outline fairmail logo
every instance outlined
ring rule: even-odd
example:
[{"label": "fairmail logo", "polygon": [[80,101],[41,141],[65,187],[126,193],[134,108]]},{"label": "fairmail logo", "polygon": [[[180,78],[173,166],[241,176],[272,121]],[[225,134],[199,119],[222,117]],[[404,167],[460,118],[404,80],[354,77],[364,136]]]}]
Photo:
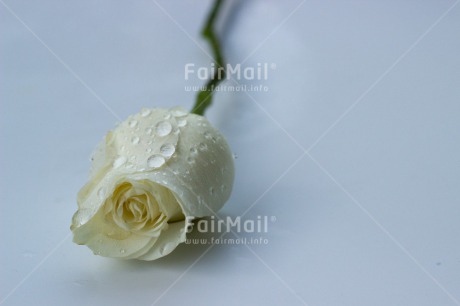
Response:
[{"label": "fairmail logo", "polygon": [[205,233],[222,233],[226,232],[247,233],[267,233],[269,229],[269,223],[276,221],[276,218],[273,216],[258,216],[254,219],[244,219],[240,216],[233,218],[229,216],[225,218],[217,218],[212,216],[207,219],[202,219],[196,220],[192,217],[187,217],[188,228],[188,232],[191,232],[193,228],[197,228],[198,232]]},{"label": "fairmail logo", "polygon": [[268,80],[270,71],[276,69],[276,64],[272,63],[258,63],[254,66],[248,66],[242,67],[242,65],[238,63],[233,66],[229,63],[224,66],[226,67],[216,67],[215,63],[211,63],[211,67],[198,67],[193,63],[187,63],[184,67],[184,74],[185,80],[189,80],[192,77],[196,77],[201,80],[217,79],[238,80],[256,80],[260,81],[264,80]]}]

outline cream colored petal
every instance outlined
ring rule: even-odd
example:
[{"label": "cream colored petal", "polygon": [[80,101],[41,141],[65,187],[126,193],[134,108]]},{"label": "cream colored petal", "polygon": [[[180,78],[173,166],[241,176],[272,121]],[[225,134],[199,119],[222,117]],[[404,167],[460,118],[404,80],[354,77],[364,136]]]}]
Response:
[{"label": "cream colored petal", "polygon": [[152,242],[152,239],[157,239],[159,232],[158,232],[157,236],[143,236],[123,231],[114,224],[104,220],[102,212],[98,212],[90,221],[74,230],[74,242],[78,244],[86,244],[95,254],[108,257],[117,258],[127,258],[143,249]]},{"label": "cream colored petal", "polygon": [[148,251],[142,256],[137,257],[137,259],[142,260],[148,261],[157,259],[166,255],[172,252],[177,246],[179,244],[185,241],[186,237],[186,221],[182,221],[169,224],[167,230],[162,232],[158,239]]},{"label": "cream colored petal", "polygon": [[167,187],[174,193],[186,216],[202,217],[212,215],[220,209],[229,198],[233,186],[234,172],[233,156],[230,149],[222,134],[211,126],[205,118],[197,115],[190,114],[180,119],[186,120],[187,124],[180,128],[180,139],[176,150],[176,154],[162,170],[161,174],[154,172],[145,173],[146,177]]}]

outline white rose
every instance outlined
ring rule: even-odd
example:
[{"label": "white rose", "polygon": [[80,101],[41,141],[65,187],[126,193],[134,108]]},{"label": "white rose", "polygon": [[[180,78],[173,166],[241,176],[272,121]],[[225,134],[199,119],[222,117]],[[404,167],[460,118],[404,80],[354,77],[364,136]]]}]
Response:
[{"label": "white rose", "polygon": [[128,119],[106,135],[105,139],[97,148],[93,156],[92,168],[89,181],[80,191],[77,198],[78,210],[73,217],[71,226],[74,236],[74,243],[87,245],[95,254],[108,257],[127,259],[153,260],[168,254],[180,243],[185,241],[188,226],[187,221],[190,217],[200,217],[212,215],[220,209],[229,198],[233,184],[234,172],[233,158],[229,147],[224,138],[204,117],[188,113],[181,108],[167,109],[145,109]]}]

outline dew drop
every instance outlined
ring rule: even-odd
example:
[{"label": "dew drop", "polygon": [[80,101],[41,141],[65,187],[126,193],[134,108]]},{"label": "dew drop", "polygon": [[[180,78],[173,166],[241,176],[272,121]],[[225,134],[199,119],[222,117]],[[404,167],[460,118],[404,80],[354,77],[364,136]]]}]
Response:
[{"label": "dew drop", "polygon": [[160,253],[163,255],[169,254],[171,252],[176,248],[177,244],[173,242],[167,242],[162,248],[161,246]]},{"label": "dew drop", "polygon": [[140,138],[137,136],[133,136],[131,140],[132,144],[138,144],[140,142]]},{"label": "dew drop", "polygon": [[105,190],[102,186],[101,189],[100,187],[97,193],[98,197],[102,200],[104,199],[105,195]]},{"label": "dew drop", "polygon": [[169,122],[165,121],[160,121],[156,126],[156,133],[161,137],[166,136],[171,133],[172,128],[171,124]]},{"label": "dew drop", "polygon": [[145,130],[145,131],[147,135],[151,135],[152,133],[152,128],[151,127],[147,127]]},{"label": "dew drop", "polygon": [[152,155],[152,156],[148,158],[147,163],[149,167],[154,168],[158,168],[162,166],[165,162],[165,160],[163,156],[159,155]]},{"label": "dew drop", "polygon": [[170,119],[171,118],[171,114],[170,113],[166,113],[163,117],[165,119]]},{"label": "dew drop", "polygon": [[187,120],[185,119],[180,119],[177,121],[177,125],[180,127],[183,127],[187,124]]},{"label": "dew drop", "polygon": [[187,160],[188,163],[191,164],[195,163],[195,161],[192,157],[188,157]]},{"label": "dew drop", "polygon": [[200,143],[198,147],[200,151],[206,151],[207,149],[207,145],[204,143]]},{"label": "dew drop", "polygon": [[125,249],[120,249],[120,253],[124,254],[126,251]]},{"label": "dew drop", "polygon": [[210,187],[209,190],[210,195],[213,195],[214,193],[214,188],[212,187]]},{"label": "dew drop", "polygon": [[89,219],[91,215],[91,211],[88,209],[81,209],[77,211],[72,218],[72,223],[79,225],[85,224]]},{"label": "dew drop", "polygon": [[220,190],[221,188],[221,192],[225,192],[226,190],[226,185],[222,184],[224,185],[221,185]]},{"label": "dew drop", "polygon": [[211,139],[212,136],[210,132],[206,132],[205,131],[204,136],[206,139]]},{"label": "dew drop", "polygon": [[187,112],[181,108],[179,107],[172,109],[171,111],[173,115],[173,116],[178,117],[182,117],[188,114],[187,113]]},{"label": "dew drop", "polygon": [[147,117],[151,114],[151,110],[149,109],[143,109],[141,112],[141,116],[143,117]]},{"label": "dew drop", "polygon": [[132,128],[136,127],[138,125],[138,121],[136,120],[132,120],[129,122],[129,126]]},{"label": "dew drop", "polygon": [[146,150],[147,153],[151,153],[152,152],[152,148],[148,147]]},{"label": "dew drop", "polygon": [[190,152],[192,155],[196,155],[197,153],[197,151],[196,146],[195,148],[194,146],[190,148]]},{"label": "dew drop", "polygon": [[161,146],[160,151],[161,154],[166,157],[169,157],[173,155],[175,151],[175,146],[173,144],[169,143],[166,143]]},{"label": "dew drop", "polygon": [[126,157],[122,156],[118,157],[113,163],[113,168],[118,168],[124,164],[126,163],[127,159]]}]

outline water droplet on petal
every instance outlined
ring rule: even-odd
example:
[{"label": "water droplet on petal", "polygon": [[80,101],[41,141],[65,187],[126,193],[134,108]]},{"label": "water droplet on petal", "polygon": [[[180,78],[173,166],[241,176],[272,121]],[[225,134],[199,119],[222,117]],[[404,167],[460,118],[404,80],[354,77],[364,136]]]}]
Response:
[{"label": "water droplet on petal", "polygon": [[222,192],[225,192],[226,188],[226,185],[223,184],[223,186],[222,184],[220,188]]},{"label": "water droplet on petal", "polygon": [[126,251],[125,249],[120,249],[120,253],[124,254]]},{"label": "water droplet on petal", "polygon": [[204,132],[204,137],[207,139],[211,139],[212,136],[210,132]]},{"label": "water droplet on petal", "polygon": [[150,115],[151,114],[151,110],[149,109],[143,109],[141,112],[141,116],[144,117],[146,117]]},{"label": "water droplet on petal", "polygon": [[86,223],[89,219],[91,215],[91,211],[88,209],[80,209],[73,215],[72,219],[72,223],[76,224],[79,226]]},{"label": "water droplet on petal", "polygon": [[173,115],[173,116],[178,117],[182,117],[188,114],[187,113],[187,112],[180,107],[178,107],[171,110],[171,111]]},{"label": "water droplet on petal", "polygon": [[191,164],[195,163],[195,161],[192,157],[188,157],[187,160],[188,163]]},{"label": "water droplet on petal", "polygon": [[171,252],[176,248],[177,244],[173,242],[167,242],[162,248],[161,246],[160,253],[161,255],[165,255],[170,253]]},{"label": "water droplet on petal", "polygon": [[176,128],[173,130],[173,134],[178,135],[180,133],[180,129],[178,128]]},{"label": "water droplet on petal", "polygon": [[102,201],[105,197],[105,190],[102,186],[98,191],[97,194],[98,196]]},{"label": "water droplet on petal", "polygon": [[206,151],[207,149],[207,145],[204,143],[200,143],[198,147],[200,151]]},{"label": "water droplet on petal", "polygon": [[140,138],[138,136],[134,136],[133,138],[132,136],[131,142],[134,144],[138,144],[140,142]]},{"label": "water droplet on petal", "polygon": [[132,128],[136,127],[138,125],[138,121],[136,120],[132,120],[129,122],[129,126]]},{"label": "water droplet on petal", "polygon": [[126,157],[122,156],[118,157],[113,163],[113,168],[118,168],[124,164],[126,163],[127,159]]},{"label": "water droplet on petal", "polygon": [[163,117],[165,119],[170,119],[171,118],[171,114],[170,113],[166,113]]},{"label": "water droplet on petal", "polygon": [[167,121],[160,121],[156,126],[156,133],[161,137],[166,136],[171,133],[172,128],[171,124]]},{"label": "water droplet on petal", "polygon": [[180,127],[183,127],[187,124],[187,120],[185,119],[180,119],[177,121],[177,125]]},{"label": "water droplet on petal", "polygon": [[190,152],[192,155],[196,155],[197,153],[197,151],[196,146],[195,148],[194,146],[190,148]]},{"label": "water droplet on petal", "polygon": [[152,149],[150,147],[146,149],[147,154],[148,153],[151,153],[152,151]]},{"label": "water droplet on petal", "polygon": [[151,127],[147,127],[145,130],[145,132],[148,134],[146,135],[151,135],[152,133],[152,128]]},{"label": "water droplet on petal", "polygon": [[214,188],[212,187],[209,188],[210,195],[213,195],[214,193]]},{"label": "water droplet on petal", "polygon": [[149,167],[154,168],[158,168],[162,166],[165,162],[165,160],[163,156],[159,155],[152,155],[152,156],[148,158],[147,163]]},{"label": "water droplet on petal", "polygon": [[173,144],[169,143],[166,143],[162,145],[160,149],[161,154],[166,157],[169,157],[173,155],[175,151],[175,146]]}]

